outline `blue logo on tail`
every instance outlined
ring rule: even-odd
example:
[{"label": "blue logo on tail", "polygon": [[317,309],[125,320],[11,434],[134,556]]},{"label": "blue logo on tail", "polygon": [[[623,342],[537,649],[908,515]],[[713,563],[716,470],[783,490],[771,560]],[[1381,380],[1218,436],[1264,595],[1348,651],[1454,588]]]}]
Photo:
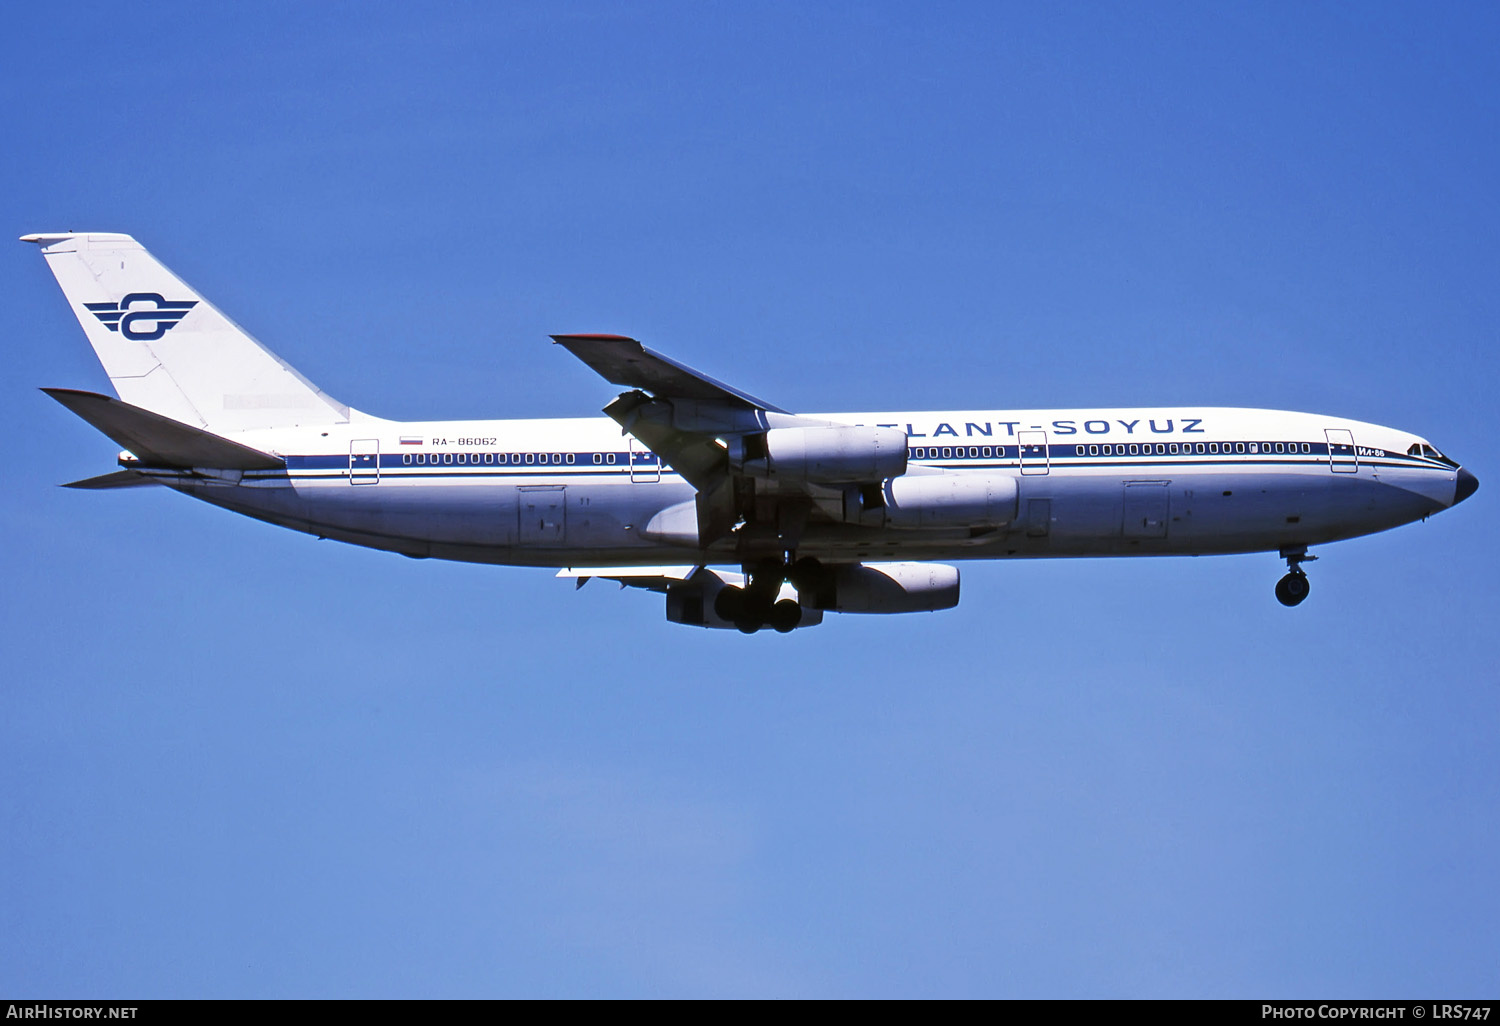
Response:
[{"label": "blue logo on tail", "polygon": [[83,303],[110,331],[120,332],[128,339],[136,341],[148,341],[160,339],[169,329],[176,326],[190,309],[197,305],[197,301],[167,301],[158,293],[134,293],[126,295],[119,303]]}]

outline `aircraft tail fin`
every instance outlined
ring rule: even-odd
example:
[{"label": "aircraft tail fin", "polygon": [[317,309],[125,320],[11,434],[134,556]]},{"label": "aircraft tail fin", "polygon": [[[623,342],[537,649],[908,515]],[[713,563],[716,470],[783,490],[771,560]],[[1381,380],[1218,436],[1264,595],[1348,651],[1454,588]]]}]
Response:
[{"label": "aircraft tail fin", "polygon": [[43,389],[43,391],[109,437],[148,466],[179,468],[208,468],[238,470],[274,470],[286,467],[283,459],[105,395],[86,391],[66,389]]},{"label": "aircraft tail fin", "polygon": [[351,410],[319,390],[166,268],[129,235],[92,233],[47,233],[22,236],[22,241],[37,243],[120,397],[133,406],[219,433],[274,427],[347,424]]}]

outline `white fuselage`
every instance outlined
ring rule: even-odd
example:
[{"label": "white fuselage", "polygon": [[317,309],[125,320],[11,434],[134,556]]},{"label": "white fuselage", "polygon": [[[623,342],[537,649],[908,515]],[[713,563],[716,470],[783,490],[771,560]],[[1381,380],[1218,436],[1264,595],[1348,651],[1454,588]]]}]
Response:
[{"label": "white fuselage", "polygon": [[[1290,549],[1376,532],[1422,518],[1454,503],[1457,466],[1443,457],[1419,454],[1424,440],[1407,432],[1338,418],[1268,409],[1183,408],[808,415],[818,420],[850,425],[894,425],[908,434],[911,473],[972,470],[1014,476],[1018,498],[1010,522],[1001,528],[894,529],[812,520],[800,537],[796,554],[831,562],[1062,556],[1201,554]],[[644,528],[658,512],[693,499],[695,489],[607,418],[403,423],[360,417],[345,426],[251,430],[234,436],[247,445],[285,457],[288,469],[204,478],[173,471],[151,471],[158,480],[216,505],[308,533],[418,557],[553,567],[739,562],[732,543],[701,550],[646,538]]]},{"label": "white fuselage", "polygon": [[985,558],[1278,552],[1289,568],[1275,594],[1288,607],[1306,598],[1308,547],[1403,525],[1449,507],[1476,491],[1477,478],[1417,436],[1377,425],[1303,413],[1198,407],[801,415],[786,411],[619,334],[559,334],[552,341],[620,391],[602,410],[608,418],[400,423],[373,417],[332,398],[265,347],[126,234],[62,232],[22,236],[38,245],[119,398],[69,388],[44,391],[120,445],[123,470],[70,483],[87,490],[161,483],[213,504],[307,533],[420,558],[553,567],[581,581],[598,575],[665,594],[668,620],[707,627],[785,632],[817,623],[825,611],[887,613],[948,609],[959,602],[959,570],[935,561]]}]

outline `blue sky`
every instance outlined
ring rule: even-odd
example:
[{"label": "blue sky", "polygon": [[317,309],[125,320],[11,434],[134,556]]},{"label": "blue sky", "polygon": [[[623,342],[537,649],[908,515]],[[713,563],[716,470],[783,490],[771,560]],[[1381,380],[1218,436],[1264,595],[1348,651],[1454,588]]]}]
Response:
[{"label": "blue sky", "polygon": [[658,599],[596,583],[578,592],[543,571],[416,562],[279,530],[163,492],[78,493],[56,485],[111,469],[115,447],[35,389],[108,385],[38,254],[19,242],[0,249],[11,326],[0,425],[11,445],[0,602],[0,993],[16,996],[1475,996],[1500,981],[1500,786],[1494,438],[1500,299],[1500,17],[1489,4],[880,4],[137,5],[78,3],[10,13],[0,200],[11,235],[61,229],[128,232],[329,393],[388,418],[589,416],[615,393],[546,337],[564,331],[623,332],[783,407],[808,410],[1203,404],[1309,409],[1424,433],[1480,476],[1476,498],[1423,524],[1322,549],[1305,606],[1275,603],[1276,556],[968,564],[958,610],[897,618],[843,616],[787,637],[699,631],[665,623]]}]

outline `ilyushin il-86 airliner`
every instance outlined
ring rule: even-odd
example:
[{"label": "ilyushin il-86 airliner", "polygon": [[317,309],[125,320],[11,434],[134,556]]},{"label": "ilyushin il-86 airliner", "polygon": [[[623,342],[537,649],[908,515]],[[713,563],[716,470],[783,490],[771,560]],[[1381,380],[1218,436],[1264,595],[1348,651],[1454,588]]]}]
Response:
[{"label": "ilyushin il-86 airliner", "polygon": [[1306,599],[1308,547],[1396,527],[1448,508],[1474,493],[1478,479],[1425,439],[1401,430],[1328,416],[1269,410],[1181,406],[1168,408],[794,414],[694,370],[623,336],[594,334],[556,335],[553,340],[623,392],[602,408],[606,418],[396,422],[359,412],[324,393],[219,311],[125,234],[69,233],[24,235],[39,246],[120,398],[65,388],[44,391],[123,447],[116,471],[70,485],[91,490],[158,484],[242,514],[315,535],[414,557],[554,568],[580,586],[594,576],[664,593],[667,620],[706,627],[786,632],[821,622],[825,612],[894,613],[950,609],[959,600],[959,571],[939,560],[1276,552],[1288,565],[1274,592],[1287,607]]}]

